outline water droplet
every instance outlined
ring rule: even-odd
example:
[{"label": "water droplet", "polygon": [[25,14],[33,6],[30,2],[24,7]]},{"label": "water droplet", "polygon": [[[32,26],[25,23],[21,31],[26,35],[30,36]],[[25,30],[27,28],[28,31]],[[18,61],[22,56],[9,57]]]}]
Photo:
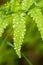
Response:
[{"label": "water droplet", "polygon": [[15,28],[15,25],[13,25],[13,28]]},{"label": "water droplet", "polygon": [[16,47],[13,49],[16,50]]},{"label": "water droplet", "polygon": [[15,36],[13,39],[15,40]]},{"label": "water droplet", "polygon": [[25,16],[25,13],[22,13],[21,16]]}]

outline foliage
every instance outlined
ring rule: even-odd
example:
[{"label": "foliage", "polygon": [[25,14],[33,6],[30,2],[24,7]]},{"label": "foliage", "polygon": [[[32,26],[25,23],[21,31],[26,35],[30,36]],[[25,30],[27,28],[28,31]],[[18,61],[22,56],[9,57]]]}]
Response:
[{"label": "foliage", "polygon": [[[43,0],[42,0],[38,2],[35,0],[11,0],[9,1],[2,6],[0,6],[0,39],[4,41],[1,41],[2,45],[5,41],[8,41],[12,43],[13,43],[13,45],[17,55],[18,55],[20,59],[21,57],[21,47],[23,43],[29,43],[25,45],[29,46],[27,45],[33,45],[33,43],[37,41],[39,38],[42,42],[43,40],[43,12],[42,14],[43,10],[42,11],[43,7]],[[11,39],[9,40],[8,40],[10,35]],[[11,42],[12,37],[13,39]],[[41,39],[42,37],[42,41]]]}]

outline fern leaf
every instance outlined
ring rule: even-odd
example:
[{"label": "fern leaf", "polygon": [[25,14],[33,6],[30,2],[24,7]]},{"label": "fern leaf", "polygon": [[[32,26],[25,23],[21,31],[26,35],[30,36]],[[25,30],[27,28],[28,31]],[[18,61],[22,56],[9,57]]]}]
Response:
[{"label": "fern leaf", "polygon": [[22,10],[23,10],[27,11],[31,6],[34,2],[34,0],[23,0],[21,4],[21,6]]},{"label": "fern leaf", "polygon": [[35,21],[40,32],[42,40],[43,40],[43,16],[40,10],[41,9],[35,8],[33,8],[30,12],[31,18],[32,16]]},{"label": "fern leaf", "polygon": [[19,0],[11,0],[11,8],[12,12],[17,12],[19,9],[20,5],[19,4]]},{"label": "fern leaf", "polygon": [[5,30],[8,25],[8,21],[6,16],[2,15],[2,17],[0,14],[0,36],[1,38],[3,31],[4,33],[4,28]]},{"label": "fern leaf", "polygon": [[43,0],[41,0],[39,3],[35,2],[35,5],[41,7],[43,7]]},{"label": "fern leaf", "polygon": [[25,20],[23,16],[18,14],[14,14],[13,24],[14,34],[14,42],[15,48],[14,48],[16,52],[16,53],[19,57],[20,59],[21,57],[21,51],[20,53],[22,43],[23,41],[24,36],[25,32]]}]

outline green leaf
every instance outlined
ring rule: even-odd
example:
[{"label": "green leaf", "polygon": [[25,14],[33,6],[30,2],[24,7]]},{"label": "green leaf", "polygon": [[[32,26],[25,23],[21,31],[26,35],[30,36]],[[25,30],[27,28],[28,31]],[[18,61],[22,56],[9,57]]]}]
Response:
[{"label": "green leaf", "polygon": [[13,36],[14,34],[13,40],[14,38],[14,44],[15,48],[14,48],[16,52],[20,59],[21,58],[21,54],[20,50],[21,52],[21,47],[23,40],[25,32],[25,18],[21,15],[24,13],[20,14],[14,14],[13,25],[13,29],[14,31]]},{"label": "green leaf", "polygon": [[43,40],[43,16],[40,10],[41,9],[35,8],[33,8],[30,12],[31,17],[33,17],[33,20],[36,22],[38,29],[40,32],[42,40]]},{"label": "green leaf", "polygon": [[35,2],[35,5],[41,7],[43,7],[43,0],[41,0],[39,3]]},{"label": "green leaf", "polygon": [[22,10],[23,10],[27,11],[32,5],[34,2],[34,0],[23,0],[21,4],[21,6]]},{"label": "green leaf", "polygon": [[19,0],[12,0],[10,1],[11,5],[11,8],[12,12],[17,12],[19,9],[20,5],[19,4]]},{"label": "green leaf", "polygon": [[8,25],[8,21],[6,16],[4,15],[0,15],[0,36],[1,38],[3,31],[4,33],[4,28],[5,30]]}]

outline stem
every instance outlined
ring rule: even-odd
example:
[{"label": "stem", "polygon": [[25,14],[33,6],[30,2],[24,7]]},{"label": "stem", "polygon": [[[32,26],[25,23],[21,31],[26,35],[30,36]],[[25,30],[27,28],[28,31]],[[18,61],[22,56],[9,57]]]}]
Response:
[{"label": "stem", "polygon": [[33,65],[29,59],[23,54],[25,53],[22,53],[22,55],[25,59],[29,65]]},{"label": "stem", "polygon": [[[23,52],[22,55],[25,59],[29,65],[33,65],[29,59],[28,61],[28,59],[24,54]],[[9,30],[7,35],[5,39],[4,39],[2,43],[5,42],[9,35],[12,29],[11,27],[10,30]],[[10,43],[7,44],[14,48],[14,46]]]},{"label": "stem", "polygon": [[[29,65],[33,65],[29,59],[23,54],[25,53],[22,53],[22,55],[25,59]],[[7,44],[14,48],[14,46],[10,43]]]},{"label": "stem", "polygon": [[7,44],[13,48],[14,48],[13,43],[12,45],[9,41]]}]

